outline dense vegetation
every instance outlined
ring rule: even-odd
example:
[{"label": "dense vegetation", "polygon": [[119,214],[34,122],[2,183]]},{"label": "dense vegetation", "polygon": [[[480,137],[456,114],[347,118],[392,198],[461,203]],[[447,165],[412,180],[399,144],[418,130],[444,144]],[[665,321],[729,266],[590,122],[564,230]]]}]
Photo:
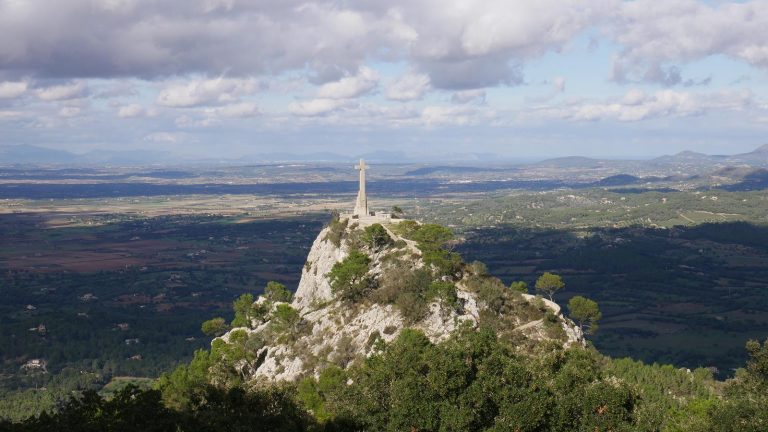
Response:
[{"label": "dense vegetation", "polygon": [[454,239],[454,234],[450,229],[436,224],[420,224],[413,221],[403,221],[393,227],[396,233],[405,238],[415,241],[420,251],[425,264],[433,268],[437,272],[436,276],[442,276],[455,277],[461,266],[461,259],[460,255],[443,247],[449,242]]},{"label": "dense vegetation", "polygon": [[[412,258],[415,252],[401,239],[395,242],[384,227],[377,223],[358,230],[353,224],[347,231],[347,220],[341,221],[335,218],[331,222],[326,238],[338,246],[343,239],[350,251],[347,257],[334,265],[327,275],[334,293],[344,301],[357,302],[366,299],[381,304],[394,304],[408,321],[414,324],[426,315],[429,304],[436,299],[445,310],[455,309],[458,305],[454,283],[467,268],[458,254],[447,251],[444,247],[453,237],[451,230],[437,225],[429,224],[422,225],[412,221],[405,221],[389,226],[396,234],[415,241],[426,267],[417,269]],[[375,278],[370,275],[372,261],[368,254],[381,254],[381,274]]]},{"label": "dense vegetation", "polygon": [[489,329],[475,330],[463,327],[447,341],[436,346],[418,331],[406,330],[391,344],[378,343],[377,353],[347,370],[329,366],[317,379],[309,376],[295,386],[245,388],[241,381],[214,374],[216,385],[211,384],[211,371],[221,372],[221,354],[215,345],[210,354],[200,351],[191,364],[160,380],[155,390],[140,390],[131,386],[106,399],[90,391],[71,399],[57,411],[16,424],[0,423],[0,430],[15,431],[67,430],[72,431],[122,431],[233,430],[330,431],[384,430],[453,431],[509,430],[532,431],[763,431],[768,422],[768,343],[749,342],[750,360],[736,378],[723,385],[722,396],[717,396],[719,386],[705,370],[689,371],[625,360],[609,360],[591,349],[544,346],[533,356],[518,355]]}]

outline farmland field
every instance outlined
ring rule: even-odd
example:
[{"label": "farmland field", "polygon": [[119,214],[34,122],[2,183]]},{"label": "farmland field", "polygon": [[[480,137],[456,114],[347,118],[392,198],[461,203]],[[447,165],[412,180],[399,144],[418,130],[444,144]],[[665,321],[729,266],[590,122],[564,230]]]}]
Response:
[{"label": "farmland field", "polygon": [[[100,387],[119,376],[154,377],[191,357],[194,350],[208,345],[211,340],[200,333],[200,323],[207,318],[231,314],[231,302],[242,293],[260,293],[268,280],[277,280],[295,289],[309,246],[327,216],[310,214],[300,218],[248,220],[215,216],[174,216],[134,219],[95,226],[66,227],[48,224],[52,216],[37,213],[0,215],[1,246],[0,251],[0,320],[3,330],[0,339],[0,395],[31,387],[50,387],[49,391],[38,394],[48,403],[75,387]],[[26,374],[19,367],[32,359],[44,359],[48,374]]]}]

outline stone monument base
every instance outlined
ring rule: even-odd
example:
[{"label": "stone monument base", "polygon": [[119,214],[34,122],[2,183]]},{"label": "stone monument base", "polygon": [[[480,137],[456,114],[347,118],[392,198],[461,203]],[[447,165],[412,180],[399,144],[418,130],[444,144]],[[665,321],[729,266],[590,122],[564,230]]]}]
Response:
[{"label": "stone monument base", "polygon": [[376,223],[387,223],[395,221],[399,221],[399,219],[392,218],[392,214],[388,213],[380,212],[371,212],[367,215],[361,215],[350,213],[340,215],[341,219],[342,218],[348,219],[350,223],[357,222],[361,226],[368,226],[372,225]]}]

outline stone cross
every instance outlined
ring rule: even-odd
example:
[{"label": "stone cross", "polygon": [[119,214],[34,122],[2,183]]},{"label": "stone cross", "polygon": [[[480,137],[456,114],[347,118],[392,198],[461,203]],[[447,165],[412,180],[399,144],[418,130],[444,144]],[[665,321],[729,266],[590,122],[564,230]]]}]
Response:
[{"label": "stone cross", "polygon": [[365,170],[369,167],[365,165],[364,159],[360,159],[360,164],[354,167],[360,171],[359,176],[359,190],[355,207],[353,214],[359,216],[369,216],[366,189]]}]

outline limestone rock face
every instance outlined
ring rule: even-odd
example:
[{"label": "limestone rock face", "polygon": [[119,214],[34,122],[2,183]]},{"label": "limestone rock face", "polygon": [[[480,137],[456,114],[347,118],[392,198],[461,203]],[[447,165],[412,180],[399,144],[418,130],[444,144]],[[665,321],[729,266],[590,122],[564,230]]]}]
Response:
[{"label": "limestone rock face", "polygon": [[334,264],[343,260],[348,254],[347,246],[343,243],[338,246],[334,245],[332,241],[327,238],[330,230],[327,226],[319,234],[313,243],[307,258],[306,264],[302,270],[302,275],[294,299],[293,306],[300,310],[304,310],[314,302],[323,302],[333,299],[329,279],[325,275],[330,272]]},{"label": "limestone rock face", "polygon": [[[235,331],[246,331],[250,337],[260,340],[253,362],[242,364],[244,374],[257,381],[294,381],[306,375],[317,375],[331,363],[346,368],[356,360],[370,355],[374,352],[377,341],[389,342],[395,339],[404,328],[420,329],[432,342],[437,343],[449,338],[454,330],[462,324],[476,327],[480,321],[485,304],[465,283],[466,275],[455,281],[457,302],[449,308],[438,299],[428,304],[428,309],[417,322],[409,322],[396,305],[378,303],[366,298],[354,303],[339,299],[333,292],[327,275],[335,264],[349,256],[350,247],[344,240],[336,244],[329,238],[330,228],[324,228],[313,243],[291,306],[298,314],[299,319],[291,323],[288,331],[274,312],[266,321],[254,321],[250,329],[234,329],[220,338],[224,342],[230,343],[230,334]],[[524,337],[535,341],[552,339],[552,324],[544,322],[542,310],[548,308],[558,318],[553,327],[563,328],[557,337],[564,345],[584,343],[583,335],[573,323],[561,315],[559,305],[533,296],[517,295],[517,302],[534,311],[538,316],[506,317],[512,331],[517,331]],[[375,279],[381,275],[389,264],[389,271],[394,271],[386,255],[394,253],[409,261],[401,270],[406,271],[426,267],[411,240],[399,249],[394,246],[384,251],[366,251],[371,259],[369,275]],[[345,223],[346,235],[357,227],[355,222],[347,228]],[[533,305],[536,301],[539,306],[538,313]],[[396,240],[402,240],[386,229]],[[256,303],[263,304],[265,299],[261,298]]]}]

